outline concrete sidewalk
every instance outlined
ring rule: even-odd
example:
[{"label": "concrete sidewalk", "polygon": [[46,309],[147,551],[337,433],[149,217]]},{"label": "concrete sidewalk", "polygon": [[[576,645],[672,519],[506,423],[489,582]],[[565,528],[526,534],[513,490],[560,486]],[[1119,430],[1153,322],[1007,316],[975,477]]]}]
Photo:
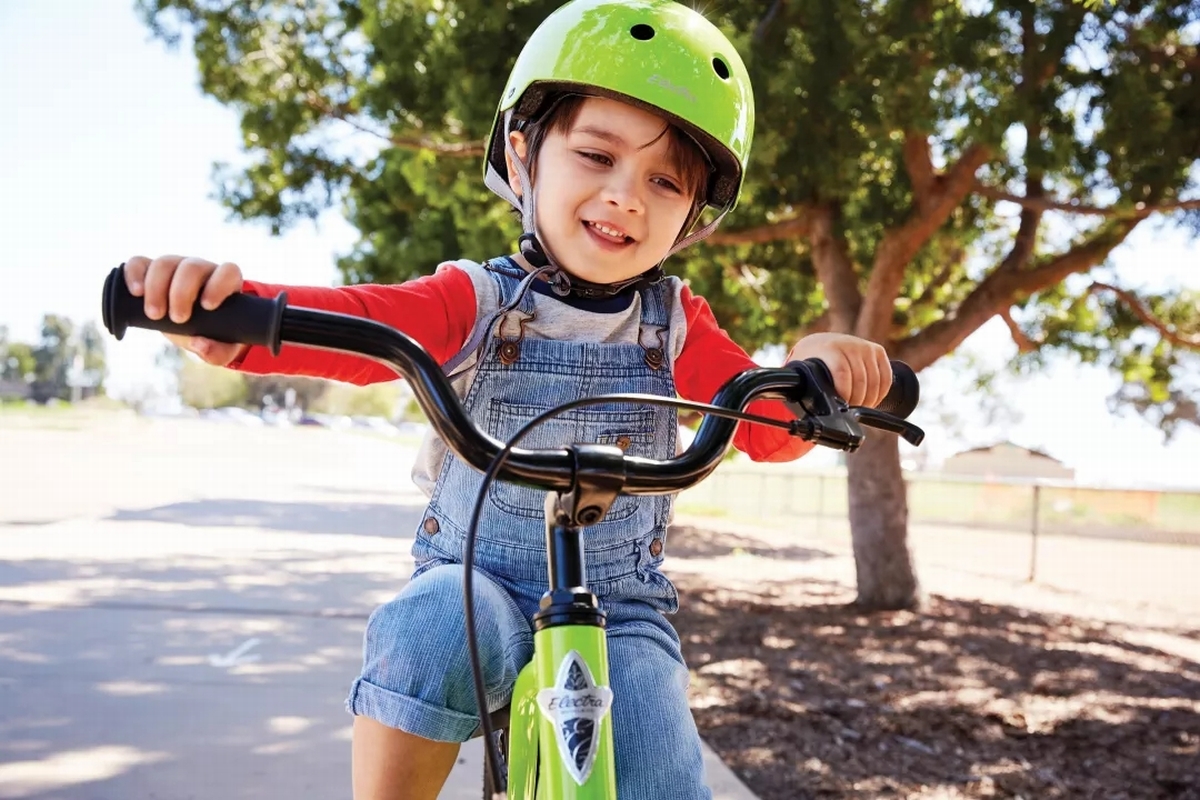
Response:
[{"label": "concrete sidewalk", "polygon": [[[243,429],[198,422],[134,422],[122,429],[0,430],[0,486],[6,486],[0,521],[0,798],[216,800],[293,797],[339,800],[350,797],[350,718],[341,703],[360,666],[363,626],[371,608],[394,595],[411,569],[407,532],[415,529],[421,506],[406,482],[411,451],[379,438],[317,430]],[[466,744],[442,798],[477,800],[481,795],[481,742]],[[706,767],[715,800],[746,800],[754,796],[706,749]]]}]

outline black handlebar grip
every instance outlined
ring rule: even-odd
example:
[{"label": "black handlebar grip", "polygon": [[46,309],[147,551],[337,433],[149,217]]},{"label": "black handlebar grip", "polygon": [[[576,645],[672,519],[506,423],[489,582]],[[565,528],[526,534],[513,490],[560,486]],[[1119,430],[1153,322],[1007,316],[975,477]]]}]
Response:
[{"label": "black handlebar grip", "polygon": [[876,407],[879,411],[893,415],[902,419],[906,418],[912,413],[919,401],[919,382],[915,373],[909,365],[902,361],[892,360],[893,382],[888,392],[884,398]]},{"label": "black handlebar grip", "polygon": [[177,324],[167,316],[157,320],[150,319],[145,315],[143,298],[132,296],[123,277],[124,264],[112,270],[106,279],[103,290],[102,315],[105,327],[117,340],[122,339],[127,327],[145,328],[166,333],[200,336],[227,343],[261,345],[270,348],[273,355],[278,355],[281,346],[280,329],[283,312],[286,306],[286,292],[273,299],[241,294],[232,295],[217,308],[211,311],[203,309],[198,300],[187,322]]}]

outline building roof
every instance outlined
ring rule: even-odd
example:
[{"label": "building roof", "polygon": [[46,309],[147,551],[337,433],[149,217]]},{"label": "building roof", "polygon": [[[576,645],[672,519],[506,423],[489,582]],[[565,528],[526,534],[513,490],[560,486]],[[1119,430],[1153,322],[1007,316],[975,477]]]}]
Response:
[{"label": "building roof", "polygon": [[962,455],[974,453],[982,453],[989,452],[999,447],[1008,447],[1027,452],[1034,456],[1050,460],[1056,463],[1062,463],[1060,460],[1042,451],[1022,446],[1008,440],[1003,440],[990,445],[973,448],[956,453],[955,455]]}]

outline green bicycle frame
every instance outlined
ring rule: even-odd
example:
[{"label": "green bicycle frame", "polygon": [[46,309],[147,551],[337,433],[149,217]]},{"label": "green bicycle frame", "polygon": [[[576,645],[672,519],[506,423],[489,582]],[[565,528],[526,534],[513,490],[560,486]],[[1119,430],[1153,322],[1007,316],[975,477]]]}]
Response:
[{"label": "green bicycle frame", "polygon": [[515,684],[510,716],[509,797],[513,800],[613,800],[617,798],[610,708],[613,697],[608,685],[607,645],[604,628],[587,625],[566,625],[536,632],[534,639],[535,657],[521,672]]},{"label": "green bicycle frame", "polygon": [[546,506],[549,588],[534,619],[534,656],[518,675],[511,702],[509,725],[508,796],[512,800],[617,800],[611,713],[613,695],[610,687],[605,618],[594,595],[587,588],[581,527],[600,522],[619,489],[609,469],[621,456],[621,450],[602,445],[576,445],[578,464],[575,490],[564,495],[548,493]]}]

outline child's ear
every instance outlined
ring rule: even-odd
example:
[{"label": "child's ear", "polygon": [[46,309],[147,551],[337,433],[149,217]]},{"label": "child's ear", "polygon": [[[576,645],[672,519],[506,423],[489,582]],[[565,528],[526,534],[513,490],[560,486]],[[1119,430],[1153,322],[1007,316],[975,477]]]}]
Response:
[{"label": "child's ear", "polygon": [[[527,141],[525,135],[522,131],[510,131],[509,139],[515,152],[528,169],[529,165],[527,159]],[[519,198],[522,194],[522,188],[511,155],[507,149],[505,153],[508,176],[508,180],[510,187]]]}]

